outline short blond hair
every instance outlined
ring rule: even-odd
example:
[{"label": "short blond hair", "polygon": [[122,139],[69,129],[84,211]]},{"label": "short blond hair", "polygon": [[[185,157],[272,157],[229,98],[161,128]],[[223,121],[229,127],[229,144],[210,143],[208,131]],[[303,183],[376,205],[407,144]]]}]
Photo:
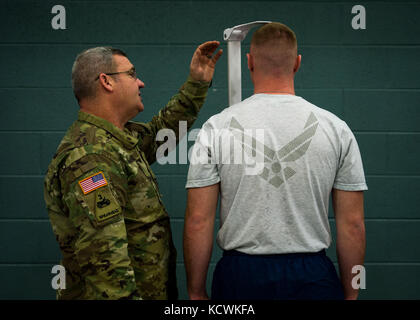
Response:
[{"label": "short blond hair", "polygon": [[293,74],[293,70],[297,55],[297,42],[295,33],[287,26],[281,23],[276,22],[272,22],[261,27],[254,32],[251,42],[251,54],[254,58],[255,67],[264,72],[277,76]]}]

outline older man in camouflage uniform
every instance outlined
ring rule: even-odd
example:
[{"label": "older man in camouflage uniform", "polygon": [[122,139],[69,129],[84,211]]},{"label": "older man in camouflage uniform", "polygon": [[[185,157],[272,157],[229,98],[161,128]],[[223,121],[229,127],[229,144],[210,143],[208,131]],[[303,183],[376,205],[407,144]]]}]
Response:
[{"label": "older man in camouflage uniform", "polygon": [[72,69],[72,83],[74,92],[80,106],[78,118],[68,130],[60,144],[46,174],[44,193],[50,220],[62,253],[62,264],[66,270],[66,289],[58,290],[57,298],[61,299],[176,299],[177,293],[175,269],[176,253],[172,240],[169,217],[163,205],[155,177],[149,165],[156,160],[156,152],[159,145],[155,138],[158,131],[164,128],[172,129],[178,135],[179,121],[186,121],[190,128],[204,102],[216,63],[222,52],[214,53],[219,44],[216,40],[198,46],[191,61],[189,78],[163,109],[148,123],[128,122],[144,108],[140,93],[145,84],[137,78],[134,67],[122,50],[105,47],[92,48],[78,55]]}]

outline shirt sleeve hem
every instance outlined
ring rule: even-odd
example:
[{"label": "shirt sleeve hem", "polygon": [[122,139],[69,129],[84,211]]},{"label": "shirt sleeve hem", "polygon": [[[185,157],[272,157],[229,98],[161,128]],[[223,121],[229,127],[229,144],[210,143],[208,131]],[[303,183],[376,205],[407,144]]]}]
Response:
[{"label": "shirt sleeve hem", "polygon": [[336,189],[346,191],[363,191],[368,190],[367,184],[365,183],[353,184],[335,183],[334,182],[333,188]]},{"label": "shirt sleeve hem", "polygon": [[205,81],[195,80],[189,75],[187,79],[187,81],[188,83],[193,85],[197,87],[199,87],[208,88],[211,82],[212,81]]},{"label": "shirt sleeve hem", "polygon": [[220,182],[220,177],[215,177],[217,178],[213,178],[201,180],[191,180],[187,181],[185,188],[187,189],[190,188],[196,188],[208,186],[216,184]]}]

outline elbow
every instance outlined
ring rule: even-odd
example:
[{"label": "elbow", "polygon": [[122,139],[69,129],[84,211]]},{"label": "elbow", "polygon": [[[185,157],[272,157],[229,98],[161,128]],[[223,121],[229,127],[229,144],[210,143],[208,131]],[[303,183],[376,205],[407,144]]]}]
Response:
[{"label": "elbow", "polygon": [[360,220],[350,221],[337,225],[337,230],[338,234],[342,234],[349,238],[356,239],[354,240],[361,239],[365,239],[365,225],[363,219]]},{"label": "elbow", "polygon": [[350,226],[349,227],[349,232],[353,237],[358,238],[365,238],[365,225],[363,221],[360,222],[356,223],[355,223]]},{"label": "elbow", "polygon": [[207,214],[200,212],[190,212],[186,215],[185,219],[185,223],[184,227],[186,232],[189,233],[199,233],[206,232],[209,228],[213,228],[213,222],[210,216]]},{"label": "elbow", "polygon": [[209,224],[209,219],[208,219],[203,215],[195,213],[193,213],[186,217],[185,222],[185,229],[192,232],[199,232],[205,230],[206,228]]}]

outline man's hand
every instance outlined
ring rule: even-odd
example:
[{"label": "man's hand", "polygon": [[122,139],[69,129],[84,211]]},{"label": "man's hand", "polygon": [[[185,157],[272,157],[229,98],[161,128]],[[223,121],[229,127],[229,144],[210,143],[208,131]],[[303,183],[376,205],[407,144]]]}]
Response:
[{"label": "man's hand", "polygon": [[217,41],[209,41],[200,45],[195,51],[191,61],[190,68],[190,75],[194,80],[199,81],[203,81],[210,82],[213,76],[216,63],[222,54],[223,50],[221,48],[214,56],[213,54],[218,47],[220,43]]}]

